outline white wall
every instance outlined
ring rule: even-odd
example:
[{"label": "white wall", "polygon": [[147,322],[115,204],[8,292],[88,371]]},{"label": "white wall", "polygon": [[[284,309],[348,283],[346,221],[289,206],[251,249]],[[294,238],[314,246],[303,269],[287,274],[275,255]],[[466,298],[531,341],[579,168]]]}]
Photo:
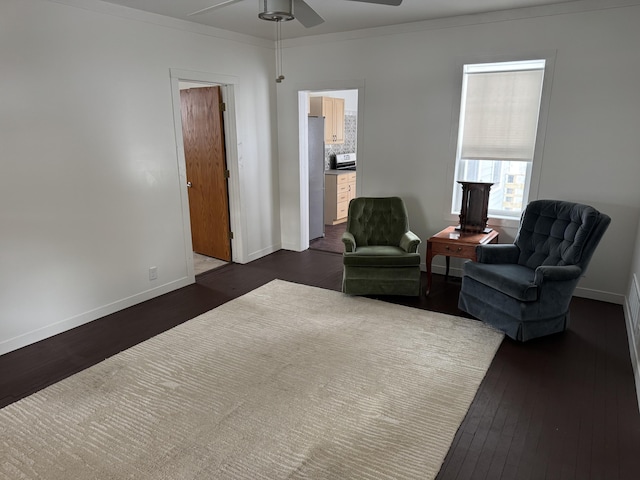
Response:
[{"label": "white wall", "polygon": [[[450,224],[447,212],[452,187],[448,179],[455,155],[455,118],[458,112],[462,64],[499,56],[514,57],[555,53],[556,58],[539,188],[532,198],[553,198],[588,203],[612,216],[612,223],[578,289],[578,295],[621,303],[626,294],[640,211],[640,162],[637,153],[640,149],[640,96],[636,85],[640,74],[640,5],[582,12],[574,4],[557,8],[524,9],[508,13],[451,19],[381,29],[286,41],[284,52],[287,80],[278,87],[278,128],[290,133],[279,142],[281,198],[293,199],[299,195],[296,109],[297,91],[322,82],[364,83],[363,121],[358,124],[364,135],[358,151],[358,195],[402,195],[408,205],[412,228],[423,240]],[[283,212],[283,244],[294,244],[299,235],[298,213],[289,206]],[[512,228],[503,228],[500,241],[511,241],[516,231]],[[442,257],[436,257],[436,271],[444,264]],[[611,1],[607,5],[630,3]]]},{"label": "white wall", "polygon": [[[273,47],[271,43],[90,0],[3,0],[0,4],[0,223],[0,354],[173,289],[193,282],[193,273],[187,253],[191,247],[185,234],[184,184],[179,177],[170,68],[237,78],[235,103],[237,140],[234,171],[238,173],[237,223],[242,226],[242,257],[235,261],[248,261],[280,248],[280,238]],[[159,280],[149,281],[148,268],[157,266]]]}]

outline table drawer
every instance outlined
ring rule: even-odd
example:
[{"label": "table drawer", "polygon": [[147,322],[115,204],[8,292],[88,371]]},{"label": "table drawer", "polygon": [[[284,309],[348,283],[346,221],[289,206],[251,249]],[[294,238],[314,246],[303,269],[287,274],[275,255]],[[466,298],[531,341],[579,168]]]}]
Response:
[{"label": "table drawer", "polygon": [[476,245],[464,245],[446,244],[433,242],[432,249],[433,255],[443,255],[447,256],[454,257],[468,258],[474,260],[476,259]]}]

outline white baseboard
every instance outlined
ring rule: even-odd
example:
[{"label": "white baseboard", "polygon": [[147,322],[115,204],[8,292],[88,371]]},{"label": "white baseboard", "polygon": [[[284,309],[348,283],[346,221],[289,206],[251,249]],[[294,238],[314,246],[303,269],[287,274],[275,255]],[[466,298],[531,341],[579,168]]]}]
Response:
[{"label": "white baseboard", "polygon": [[172,291],[194,283],[194,277],[184,277],[174,281],[145,291],[97,308],[31,331],[9,339],[0,343],[0,355],[10,352],[58,334],[116,312]]},{"label": "white baseboard", "polygon": [[611,303],[619,305],[624,305],[625,301],[624,295],[618,294],[611,292],[602,291],[579,287],[577,287],[574,292],[575,297],[585,298],[595,300]]},{"label": "white baseboard", "polygon": [[[434,264],[432,264],[432,273],[444,275],[446,274],[446,267]],[[462,277],[462,269],[457,267],[452,266],[449,272],[449,276],[454,277]],[[421,268],[426,272],[426,265],[422,263]]]},{"label": "white baseboard", "polygon": [[625,320],[630,354],[634,375],[638,405],[640,410],[640,360],[639,356],[640,338],[640,285],[637,276],[633,275],[629,293],[624,304]]},{"label": "white baseboard", "polygon": [[[625,296],[611,292],[602,291],[579,287],[577,287],[574,292],[574,296],[584,298],[606,302],[621,305],[625,304]],[[449,276],[454,277],[462,277],[462,268],[452,266],[450,269]],[[432,272],[444,275],[446,272],[446,266],[432,265]],[[426,271],[426,266],[422,269]]]},{"label": "white baseboard", "polygon": [[296,243],[283,242],[281,246],[282,249],[285,250],[297,252],[305,251],[300,246],[300,244]]},{"label": "white baseboard", "polygon": [[286,248],[278,244],[273,245],[269,246],[257,251],[251,253],[247,256],[245,264],[261,258],[277,251],[281,249]]}]

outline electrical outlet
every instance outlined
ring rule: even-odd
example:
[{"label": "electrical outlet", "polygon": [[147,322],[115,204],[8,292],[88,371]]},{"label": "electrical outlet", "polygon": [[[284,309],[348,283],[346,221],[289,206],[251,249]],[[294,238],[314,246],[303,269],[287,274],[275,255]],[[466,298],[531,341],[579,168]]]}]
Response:
[{"label": "electrical outlet", "polygon": [[158,278],[158,274],[157,267],[154,266],[149,268],[149,280],[155,280]]}]

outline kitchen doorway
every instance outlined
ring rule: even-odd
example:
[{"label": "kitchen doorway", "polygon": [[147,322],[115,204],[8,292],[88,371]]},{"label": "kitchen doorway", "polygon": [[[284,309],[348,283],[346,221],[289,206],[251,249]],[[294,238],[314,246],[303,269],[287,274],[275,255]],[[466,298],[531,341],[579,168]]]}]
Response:
[{"label": "kitchen doorway", "polygon": [[[343,251],[341,236],[346,224],[346,213],[349,201],[356,196],[357,172],[359,89],[348,89],[344,90],[311,90],[306,93],[306,111],[309,118],[308,128],[299,130],[308,137],[300,140],[301,145],[308,145],[309,198],[309,248],[340,253]],[[345,156],[353,161],[349,164],[349,185],[344,182],[343,174],[348,172],[335,160]],[[323,129],[319,134],[310,120],[314,117],[324,117]],[[315,152],[315,138],[319,135],[323,141],[320,146],[321,153]],[[318,169],[316,162],[321,164],[319,168],[323,171],[319,178],[313,173]],[[322,191],[321,200],[315,193],[320,187]]]}]

